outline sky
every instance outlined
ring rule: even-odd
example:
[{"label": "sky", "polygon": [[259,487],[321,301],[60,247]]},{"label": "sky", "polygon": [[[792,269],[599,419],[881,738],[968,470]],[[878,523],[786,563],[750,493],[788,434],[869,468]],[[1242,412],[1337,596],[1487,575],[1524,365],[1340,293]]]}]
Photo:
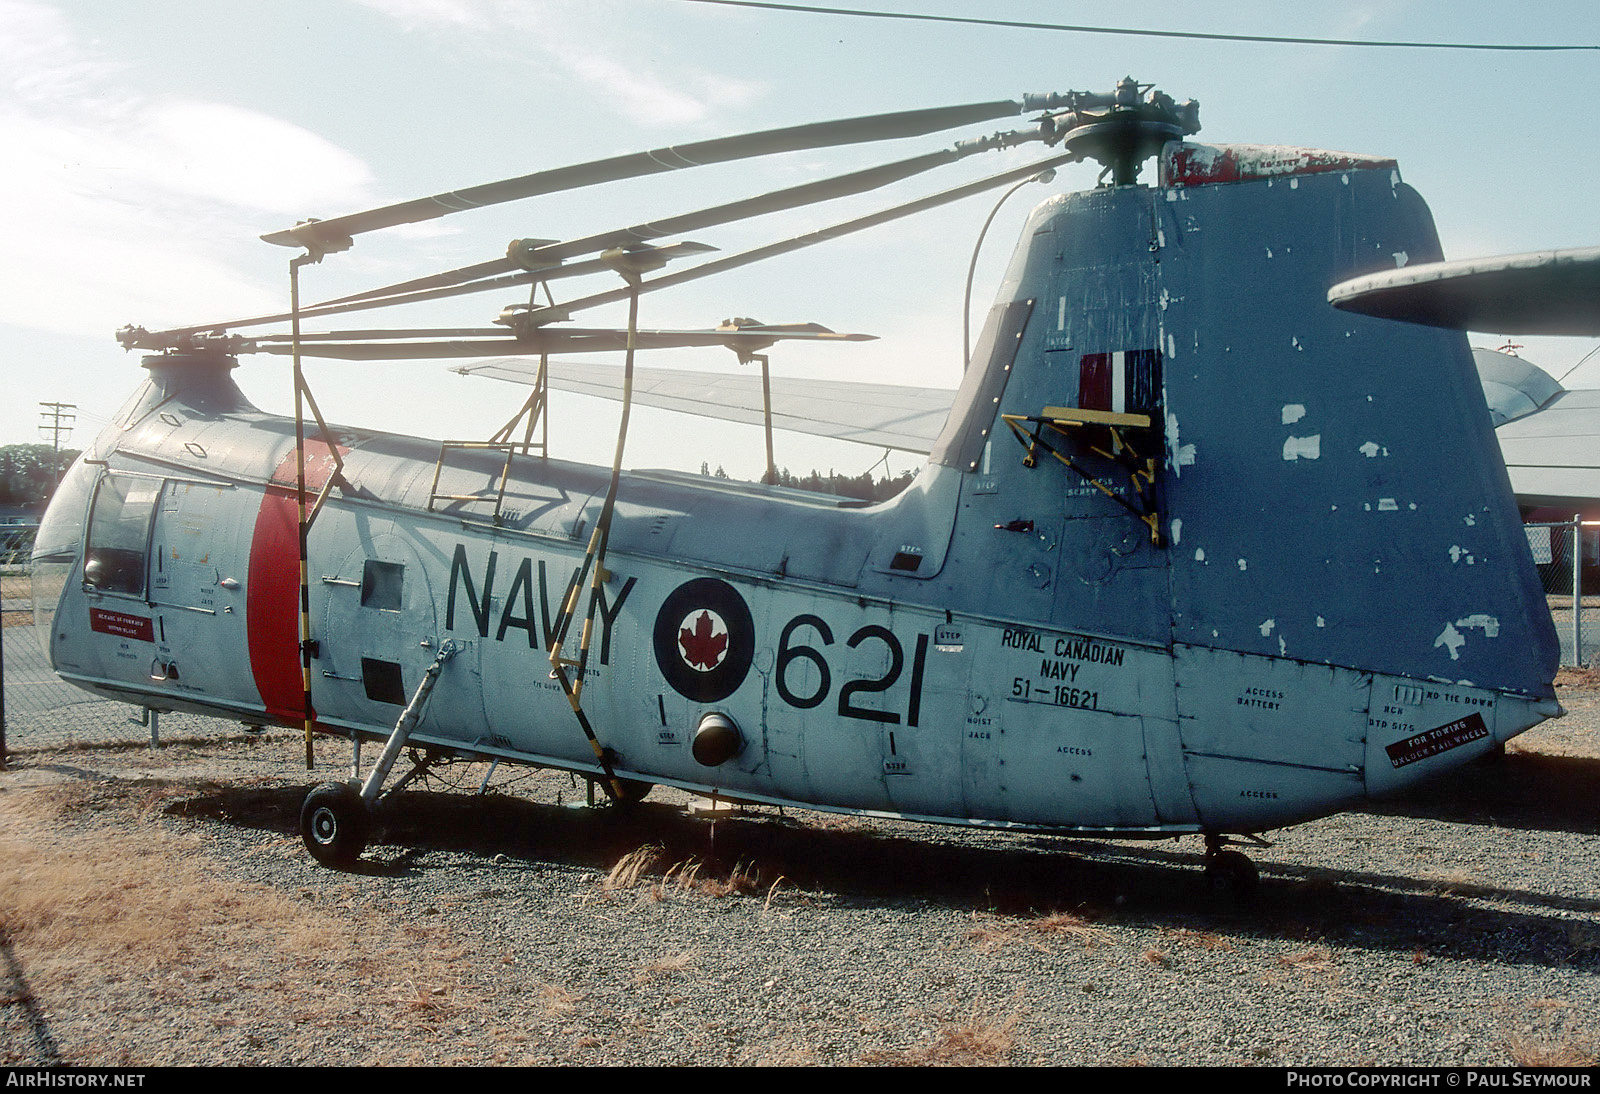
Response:
[{"label": "sky", "polygon": [[[0,0],[0,198],[9,214],[0,273],[0,444],[39,441],[42,401],[77,404],[73,446],[88,442],[140,382],[139,362],[112,337],[126,323],[153,329],[284,310],[292,251],[259,241],[261,232],[596,157],[807,122],[1068,90],[1108,90],[1125,75],[1201,104],[1201,140],[1289,144],[1392,156],[1433,210],[1448,258],[1600,244],[1591,180],[1600,177],[1600,144],[1591,104],[1600,53],[1505,53],[1206,42],[878,20],[732,8],[680,0],[117,0]],[[771,366],[778,374],[954,388],[960,377],[963,293],[972,246],[999,192],[782,258],[644,297],[641,326],[704,328],[732,315],[878,335],[862,344],[778,347]],[[572,238],[937,148],[968,136],[1027,125],[1025,115],[972,130],[697,169],[506,205],[369,235],[301,275],[308,302],[502,255],[511,238]],[[1427,41],[1600,45],[1600,4],[1568,0],[1516,7],[1469,0],[1328,0],[1318,5],[1153,0],[1120,9],[1063,0],[992,0],[980,7],[948,0],[843,0],[836,6],[1202,32]],[[443,362],[311,362],[308,381],[330,422],[452,439],[483,439],[513,414],[526,389],[450,373]],[[754,479],[764,463],[759,430],[640,409],[629,437],[627,464],[698,470],[702,462]],[[885,192],[694,234],[727,253],[782,238],[1036,158],[1039,146],[990,154]],[[1092,187],[1098,169],[1078,164],[1016,195],[997,214],[976,271],[973,326],[987,309],[1029,207],[1052,193]],[[552,455],[608,464],[615,440],[611,405],[556,394],[551,421]],[[365,313],[355,325],[484,326],[519,296],[490,293],[440,307]],[[776,462],[793,470],[884,471],[882,451],[780,435]],[[1600,354],[1593,339],[1526,339],[1521,354],[1575,387],[1600,387]],[[285,358],[246,356],[236,378],[259,407],[288,412],[293,400]],[[643,364],[737,370],[724,349],[653,354]],[[583,313],[583,324],[625,323],[621,309]],[[887,468],[903,472],[918,460],[894,453]]]}]

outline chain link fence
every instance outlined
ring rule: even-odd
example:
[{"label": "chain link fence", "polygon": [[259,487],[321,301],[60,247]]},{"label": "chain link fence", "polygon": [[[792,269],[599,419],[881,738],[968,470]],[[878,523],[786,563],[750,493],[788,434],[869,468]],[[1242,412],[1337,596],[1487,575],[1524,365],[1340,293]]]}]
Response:
[{"label": "chain link fence", "polygon": [[1525,526],[1530,549],[1541,579],[1561,647],[1561,664],[1565,666],[1590,666],[1600,655],[1600,522],[1585,522],[1575,517],[1572,521],[1556,523],[1531,523]]},{"label": "chain link fence", "polygon": [[[85,744],[127,743],[148,740],[155,746],[163,733],[171,737],[238,731],[238,722],[186,714],[155,715],[125,703],[100,698],[59,680],[50,668],[43,641],[34,624],[32,577],[28,562],[37,525],[0,525],[0,765],[7,754]],[[1587,666],[1600,657],[1600,522],[1573,522],[1525,525],[1528,543],[1542,582],[1561,646],[1561,664]]]},{"label": "chain link fence", "polygon": [[0,524],[0,765],[8,755],[77,745],[135,743],[147,740],[154,746],[163,734],[171,737],[235,731],[240,727],[234,722],[186,714],[152,715],[137,706],[101,698],[58,679],[50,667],[43,640],[34,624],[32,576],[28,562],[37,528],[35,524]]}]

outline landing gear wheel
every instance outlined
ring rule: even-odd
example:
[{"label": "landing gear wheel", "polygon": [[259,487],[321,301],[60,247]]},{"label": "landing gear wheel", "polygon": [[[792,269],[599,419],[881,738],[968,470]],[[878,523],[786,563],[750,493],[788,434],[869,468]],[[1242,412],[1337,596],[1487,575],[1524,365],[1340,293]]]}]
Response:
[{"label": "landing gear wheel", "polygon": [[636,804],[643,801],[654,788],[655,784],[640,780],[618,778],[616,781],[621,792],[621,796],[617,800],[617,804],[626,806]]},{"label": "landing gear wheel", "polygon": [[347,868],[353,865],[367,845],[370,829],[370,812],[359,792],[351,785],[343,783],[325,783],[313,790],[303,802],[300,819],[300,828],[303,841],[310,854],[322,865],[338,868]]},{"label": "landing gear wheel", "polygon": [[1205,866],[1206,878],[1211,889],[1216,895],[1236,899],[1246,899],[1255,894],[1259,880],[1258,870],[1247,856],[1239,852],[1225,849],[1208,854]]}]

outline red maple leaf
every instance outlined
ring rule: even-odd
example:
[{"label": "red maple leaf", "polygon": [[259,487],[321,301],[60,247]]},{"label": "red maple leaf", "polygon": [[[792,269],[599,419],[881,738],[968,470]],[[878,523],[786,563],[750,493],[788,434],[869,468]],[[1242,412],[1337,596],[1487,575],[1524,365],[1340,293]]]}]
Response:
[{"label": "red maple leaf", "polygon": [[728,642],[728,634],[714,635],[710,612],[702,611],[694,622],[694,629],[681,628],[678,640],[685,659],[690,666],[708,670],[715,668],[722,658]]}]

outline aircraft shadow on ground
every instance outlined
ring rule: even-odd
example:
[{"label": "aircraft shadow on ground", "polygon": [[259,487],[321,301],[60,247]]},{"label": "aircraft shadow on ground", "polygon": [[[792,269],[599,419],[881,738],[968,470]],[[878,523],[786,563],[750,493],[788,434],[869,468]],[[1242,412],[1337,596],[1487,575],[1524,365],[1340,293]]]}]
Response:
[{"label": "aircraft shadow on ground", "polygon": [[[587,809],[534,803],[521,798],[408,791],[381,805],[372,843],[354,873],[401,878],[451,866],[428,860],[429,851],[452,851],[501,860],[503,866],[556,864],[608,873],[621,859],[645,847],[655,848],[643,886],[698,863],[700,880],[737,881],[752,898],[764,898],[774,884],[855,906],[928,904],[1018,917],[1069,911],[1088,920],[1175,930],[1199,929],[1272,939],[1310,940],[1443,958],[1600,969],[1600,930],[1592,927],[1600,901],[1544,892],[1369,872],[1267,864],[1257,895],[1244,903],[1212,893],[1204,876],[1198,839],[1145,845],[923,827],[914,836],[887,831],[869,819],[750,813],[711,821],[662,804]],[[172,815],[281,834],[297,834],[300,803],[310,787],[214,788],[168,806]]]},{"label": "aircraft shadow on ground", "polygon": [[1527,752],[1513,752],[1464,765],[1428,782],[1408,789],[1404,795],[1368,804],[1360,811],[1375,815],[1403,816],[1534,831],[1555,831],[1600,835],[1600,759]]}]

